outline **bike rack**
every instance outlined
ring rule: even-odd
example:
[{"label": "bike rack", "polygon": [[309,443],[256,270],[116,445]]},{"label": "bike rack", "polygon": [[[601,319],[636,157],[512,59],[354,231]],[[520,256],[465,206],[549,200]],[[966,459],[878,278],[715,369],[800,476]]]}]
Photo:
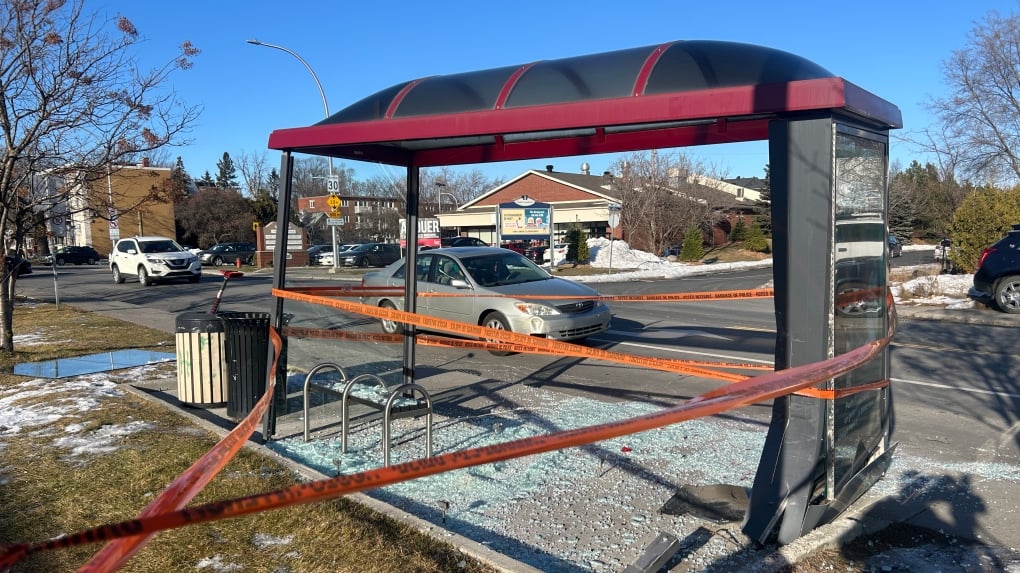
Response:
[{"label": "bike rack", "polygon": [[[433,408],[431,398],[426,389],[418,384],[403,384],[391,390],[382,378],[374,374],[365,373],[349,379],[343,368],[334,363],[323,363],[313,367],[306,376],[303,387],[304,401],[304,441],[310,441],[310,391],[314,390],[341,398],[341,453],[347,453],[350,426],[349,413],[349,402],[361,404],[383,413],[383,448],[384,466],[388,467],[390,462],[391,433],[390,428],[391,420],[426,415],[426,457],[432,457],[432,418]],[[387,396],[385,404],[365,398],[353,395],[354,385],[366,380],[374,380]],[[345,384],[342,392],[334,386],[324,386],[312,382],[313,375],[330,368],[339,372]],[[411,403],[398,403],[400,399],[409,400]]]},{"label": "bike rack", "polygon": [[329,394],[340,397],[344,394],[332,387],[313,384],[312,379],[318,372],[330,369],[336,370],[340,375],[342,381],[346,382],[348,377],[342,367],[335,363],[328,362],[319,364],[312,368],[306,376],[303,386],[303,409],[304,441],[307,442],[310,438],[310,422],[309,417],[310,409],[309,404],[310,390],[314,389],[325,394]]}]

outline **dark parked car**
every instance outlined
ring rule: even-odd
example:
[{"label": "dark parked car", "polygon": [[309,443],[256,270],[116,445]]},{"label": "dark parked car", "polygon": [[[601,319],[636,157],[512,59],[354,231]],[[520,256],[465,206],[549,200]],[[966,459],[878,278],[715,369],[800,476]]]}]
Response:
[{"label": "dark parked car", "polygon": [[340,253],[339,263],[345,266],[357,267],[380,266],[386,266],[401,258],[400,245],[393,243],[366,243]]},{"label": "dark parked car", "polygon": [[540,265],[545,261],[545,253],[548,248],[546,245],[540,245],[536,246],[532,246],[525,248],[524,255],[534,262]]},{"label": "dark parked car", "polygon": [[220,243],[198,253],[199,258],[202,263],[217,266],[227,264],[235,264],[235,261],[240,260],[244,264],[252,264],[256,250],[256,246],[254,243],[240,242],[232,242],[230,243]]},{"label": "dark parked car", "polygon": [[450,247],[477,246],[488,246],[488,244],[476,237],[459,236],[455,237],[445,237],[441,239],[441,247],[445,248]]},{"label": "dark parked car", "polygon": [[60,246],[56,248],[54,253],[44,258],[45,264],[51,264],[55,261],[56,265],[61,266],[68,263],[79,265],[83,264],[96,265],[102,257],[94,248],[87,246]]},{"label": "dark parked car", "polygon": [[1013,225],[1013,229],[1004,237],[983,251],[979,260],[978,268],[974,275],[974,285],[967,294],[970,298],[995,307],[1004,312],[1014,314],[1020,313],[1020,225]]},{"label": "dark parked car", "polygon": [[897,257],[901,256],[903,244],[893,235],[888,235],[889,252],[891,257]]},{"label": "dark parked car", "polygon": [[18,277],[25,275],[32,274],[33,270],[29,259],[19,256],[7,256],[5,261],[9,268],[16,268]]}]

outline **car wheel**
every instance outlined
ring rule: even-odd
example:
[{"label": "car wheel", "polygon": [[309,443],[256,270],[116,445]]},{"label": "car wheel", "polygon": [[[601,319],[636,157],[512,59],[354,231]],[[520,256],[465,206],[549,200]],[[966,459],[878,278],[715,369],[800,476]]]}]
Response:
[{"label": "car wheel", "polygon": [[98,261],[95,259],[90,257],[87,262],[88,265],[96,265]]},{"label": "car wheel", "polygon": [[1012,314],[1016,314],[1020,313],[1020,275],[1014,275],[1001,278],[996,285],[995,292],[995,303],[1001,311]]},{"label": "car wheel", "polygon": [[[380,319],[382,331],[387,334],[402,334],[403,330],[402,323],[396,321],[385,319]],[[390,310],[396,310],[395,305],[390,301],[383,301],[379,306],[382,308]]]},{"label": "car wheel", "polygon": [[224,261],[222,257],[218,256],[211,261],[214,266],[219,266],[223,265]]},{"label": "car wheel", "polygon": [[[506,318],[496,312],[491,312],[484,317],[482,321],[481,326],[498,330],[512,331]],[[491,350],[489,351],[492,355],[499,356],[509,356],[515,354],[516,352]]]},{"label": "car wheel", "polygon": [[125,281],[125,277],[122,275],[118,266],[114,265],[112,268],[112,273],[115,284],[123,284]]},{"label": "car wheel", "polygon": [[368,262],[367,258],[362,258],[357,261],[357,266],[361,268],[367,267],[368,266]]},{"label": "car wheel", "polygon": [[152,284],[152,282],[144,266],[139,266],[137,272],[138,279],[141,286],[148,286]]},{"label": "car wheel", "polygon": [[253,265],[254,261],[254,256],[249,256],[251,257],[246,258],[244,262],[244,264],[249,266]]},{"label": "car wheel", "polygon": [[64,266],[65,262],[66,261],[62,258],[57,258],[56,260],[56,264],[59,266]]}]

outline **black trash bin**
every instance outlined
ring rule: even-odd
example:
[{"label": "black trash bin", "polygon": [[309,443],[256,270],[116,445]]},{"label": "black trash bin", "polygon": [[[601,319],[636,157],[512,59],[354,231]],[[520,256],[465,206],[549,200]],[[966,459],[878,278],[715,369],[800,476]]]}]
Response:
[{"label": "black trash bin", "polygon": [[270,314],[255,312],[223,312],[218,314],[225,331],[225,347],[227,378],[227,416],[233,418],[242,418],[249,414],[266,389],[268,371]]},{"label": "black trash bin", "polygon": [[224,343],[224,324],[216,315],[198,312],[180,314],[176,319],[176,333],[175,337],[178,387],[178,400],[187,404],[202,407],[213,407],[222,405],[227,399],[227,376],[225,366]]}]

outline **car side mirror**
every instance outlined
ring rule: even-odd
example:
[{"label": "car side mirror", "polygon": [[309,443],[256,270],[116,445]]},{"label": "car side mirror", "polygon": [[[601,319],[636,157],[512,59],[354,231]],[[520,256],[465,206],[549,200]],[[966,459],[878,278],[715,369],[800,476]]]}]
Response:
[{"label": "car side mirror", "polygon": [[462,279],[451,279],[449,285],[449,286],[460,289],[467,289],[471,288],[468,282]]},{"label": "car side mirror", "polygon": [[128,249],[126,254],[135,255],[137,254],[137,251],[134,249]]}]

